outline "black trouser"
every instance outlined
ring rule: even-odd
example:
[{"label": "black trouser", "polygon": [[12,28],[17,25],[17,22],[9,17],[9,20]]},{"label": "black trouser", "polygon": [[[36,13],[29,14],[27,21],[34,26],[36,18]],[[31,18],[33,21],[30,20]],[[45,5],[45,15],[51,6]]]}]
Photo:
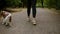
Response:
[{"label": "black trouser", "polygon": [[33,18],[37,17],[36,16],[36,0],[27,0],[27,10],[28,18],[30,16],[31,8],[32,7]]}]

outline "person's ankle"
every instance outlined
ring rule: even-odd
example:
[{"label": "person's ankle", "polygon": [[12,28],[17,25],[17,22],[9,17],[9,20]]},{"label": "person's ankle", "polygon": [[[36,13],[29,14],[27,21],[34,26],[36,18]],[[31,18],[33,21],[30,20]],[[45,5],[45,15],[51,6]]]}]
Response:
[{"label": "person's ankle", "polygon": [[30,16],[27,17],[30,18]]},{"label": "person's ankle", "polygon": [[33,16],[33,20],[36,20],[35,16],[34,18]]},{"label": "person's ankle", "polygon": [[30,16],[28,16],[27,19],[28,22],[30,22]]}]

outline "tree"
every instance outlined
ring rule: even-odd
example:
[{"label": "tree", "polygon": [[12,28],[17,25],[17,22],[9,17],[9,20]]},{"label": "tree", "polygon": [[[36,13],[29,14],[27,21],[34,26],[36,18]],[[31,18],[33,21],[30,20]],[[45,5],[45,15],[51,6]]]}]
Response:
[{"label": "tree", "polygon": [[56,9],[60,9],[60,0],[56,0]]},{"label": "tree", "polygon": [[0,10],[4,9],[5,7],[6,9],[6,0],[0,0]]},{"label": "tree", "polygon": [[21,0],[23,5],[23,8],[26,7],[27,4],[27,0]]},{"label": "tree", "polygon": [[42,8],[44,7],[43,4],[44,0],[41,0]]}]

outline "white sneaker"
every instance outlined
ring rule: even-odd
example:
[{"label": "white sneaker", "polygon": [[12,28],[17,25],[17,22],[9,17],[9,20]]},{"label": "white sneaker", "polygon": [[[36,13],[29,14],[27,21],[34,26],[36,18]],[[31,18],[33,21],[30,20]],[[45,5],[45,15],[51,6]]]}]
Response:
[{"label": "white sneaker", "polygon": [[36,26],[36,21],[34,17],[32,20],[34,26],[35,24]]}]

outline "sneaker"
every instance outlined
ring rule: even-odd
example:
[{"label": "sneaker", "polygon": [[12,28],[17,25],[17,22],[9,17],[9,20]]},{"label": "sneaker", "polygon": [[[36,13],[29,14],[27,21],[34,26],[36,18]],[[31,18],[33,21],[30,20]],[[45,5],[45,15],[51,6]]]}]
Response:
[{"label": "sneaker", "polygon": [[31,21],[30,18],[27,18],[27,21],[30,22]]},{"label": "sneaker", "polygon": [[34,26],[35,24],[36,26],[36,21],[34,17],[32,20]]}]

